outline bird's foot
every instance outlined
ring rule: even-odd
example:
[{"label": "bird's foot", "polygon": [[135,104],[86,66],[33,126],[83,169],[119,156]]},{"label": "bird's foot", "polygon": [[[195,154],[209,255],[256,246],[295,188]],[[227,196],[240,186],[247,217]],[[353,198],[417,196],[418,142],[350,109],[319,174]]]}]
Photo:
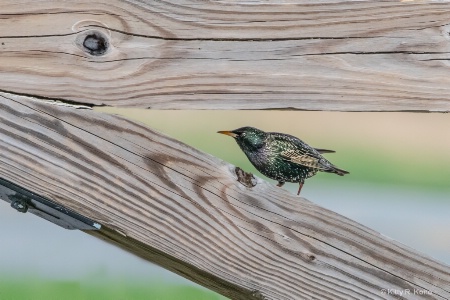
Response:
[{"label": "bird's foot", "polygon": [[280,182],[282,181],[278,182],[277,187],[281,187],[286,183],[284,182]]}]

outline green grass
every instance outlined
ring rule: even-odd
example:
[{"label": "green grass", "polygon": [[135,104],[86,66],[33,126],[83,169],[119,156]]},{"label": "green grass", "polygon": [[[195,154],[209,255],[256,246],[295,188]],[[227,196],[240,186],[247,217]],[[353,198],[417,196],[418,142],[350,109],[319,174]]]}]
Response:
[{"label": "green grass", "polygon": [[0,279],[0,299],[5,300],[58,300],[62,299],[69,300],[123,300],[131,299],[134,300],[196,300],[224,300],[225,298],[213,292],[192,286],[179,285],[175,285],[163,282],[159,282],[151,281],[148,285],[143,282],[117,281],[91,282],[84,280],[82,282],[76,281],[43,279],[35,277],[17,278],[10,279],[3,276]]}]

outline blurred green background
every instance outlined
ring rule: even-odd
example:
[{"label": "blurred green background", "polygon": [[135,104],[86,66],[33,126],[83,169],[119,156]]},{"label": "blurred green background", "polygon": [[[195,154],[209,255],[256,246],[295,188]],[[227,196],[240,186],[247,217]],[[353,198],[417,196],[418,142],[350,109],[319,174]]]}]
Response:
[{"label": "blurred green background", "polygon": [[[287,111],[164,111],[100,108],[102,112],[118,114],[146,124],[152,128],[229,162],[271,182],[255,170],[231,138],[217,134],[217,130],[229,130],[249,125],[268,131],[277,131],[295,135],[315,147],[334,149],[337,153],[325,155],[339,167],[351,172],[349,176],[341,177],[330,174],[320,174],[307,180],[302,192],[302,196],[316,203],[357,221],[445,263],[450,263],[450,165],[450,114],[404,113],[359,113]],[[6,202],[0,201],[0,238],[2,242],[0,261],[0,299],[159,299],[163,300],[180,299],[212,300],[225,298],[191,283],[180,277],[80,232],[64,230],[30,214],[20,214],[12,210]],[[297,184],[286,184],[285,188],[295,193]]]}]

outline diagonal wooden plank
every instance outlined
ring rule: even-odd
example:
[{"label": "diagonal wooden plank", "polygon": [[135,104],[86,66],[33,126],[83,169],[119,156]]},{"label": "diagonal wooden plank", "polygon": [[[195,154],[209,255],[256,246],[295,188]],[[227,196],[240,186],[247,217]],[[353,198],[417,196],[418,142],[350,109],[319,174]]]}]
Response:
[{"label": "diagonal wooden plank", "polygon": [[[232,299],[450,299],[450,268],[436,261],[355,222],[257,179],[256,186],[249,188],[238,182],[234,167],[222,161],[154,131],[142,125],[116,116],[103,114],[90,110],[54,105],[10,94],[2,94],[0,104],[0,177],[10,181],[73,210],[101,224],[102,231],[89,233],[117,245]],[[387,291],[412,291],[407,295],[389,294]]]}]

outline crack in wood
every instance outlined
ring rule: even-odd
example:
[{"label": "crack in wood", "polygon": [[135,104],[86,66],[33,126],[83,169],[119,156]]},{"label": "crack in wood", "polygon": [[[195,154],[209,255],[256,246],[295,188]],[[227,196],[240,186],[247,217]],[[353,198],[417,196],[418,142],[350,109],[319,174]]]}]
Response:
[{"label": "crack in wood", "polygon": [[393,54],[398,54],[417,55],[438,54],[446,54],[450,53],[450,52],[446,52],[436,51],[437,52],[429,51],[427,52],[423,51],[419,52],[411,51],[343,51],[341,52],[333,52],[313,53],[309,54],[309,53],[298,55],[292,55],[295,56],[311,56],[332,55],[348,55],[346,54],[353,55],[374,55]]},{"label": "crack in wood", "polygon": [[10,100],[15,101],[9,97],[15,97],[19,96],[26,100],[39,102],[48,104],[53,105],[69,107],[77,109],[91,109],[95,106],[100,106],[98,105],[93,105],[64,99],[60,98],[52,98],[46,97],[39,95],[35,95],[19,93],[0,89],[0,95]]},{"label": "crack in wood", "polygon": [[191,38],[179,37],[168,37],[153,35],[148,35],[136,33],[129,32],[109,27],[102,26],[98,25],[90,25],[90,27],[95,27],[105,29],[126,35],[145,38],[172,41],[201,41],[224,42],[275,42],[290,41],[313,40],[335,40],[358,39],[365,39],[380,38],[377,36],[338,36],[334,37],[328,36],[319,36],[297,37],[290,37],[280,38],[276,37],[266,38],[251,37],[241,38],[205,38],[195,37]]}]

